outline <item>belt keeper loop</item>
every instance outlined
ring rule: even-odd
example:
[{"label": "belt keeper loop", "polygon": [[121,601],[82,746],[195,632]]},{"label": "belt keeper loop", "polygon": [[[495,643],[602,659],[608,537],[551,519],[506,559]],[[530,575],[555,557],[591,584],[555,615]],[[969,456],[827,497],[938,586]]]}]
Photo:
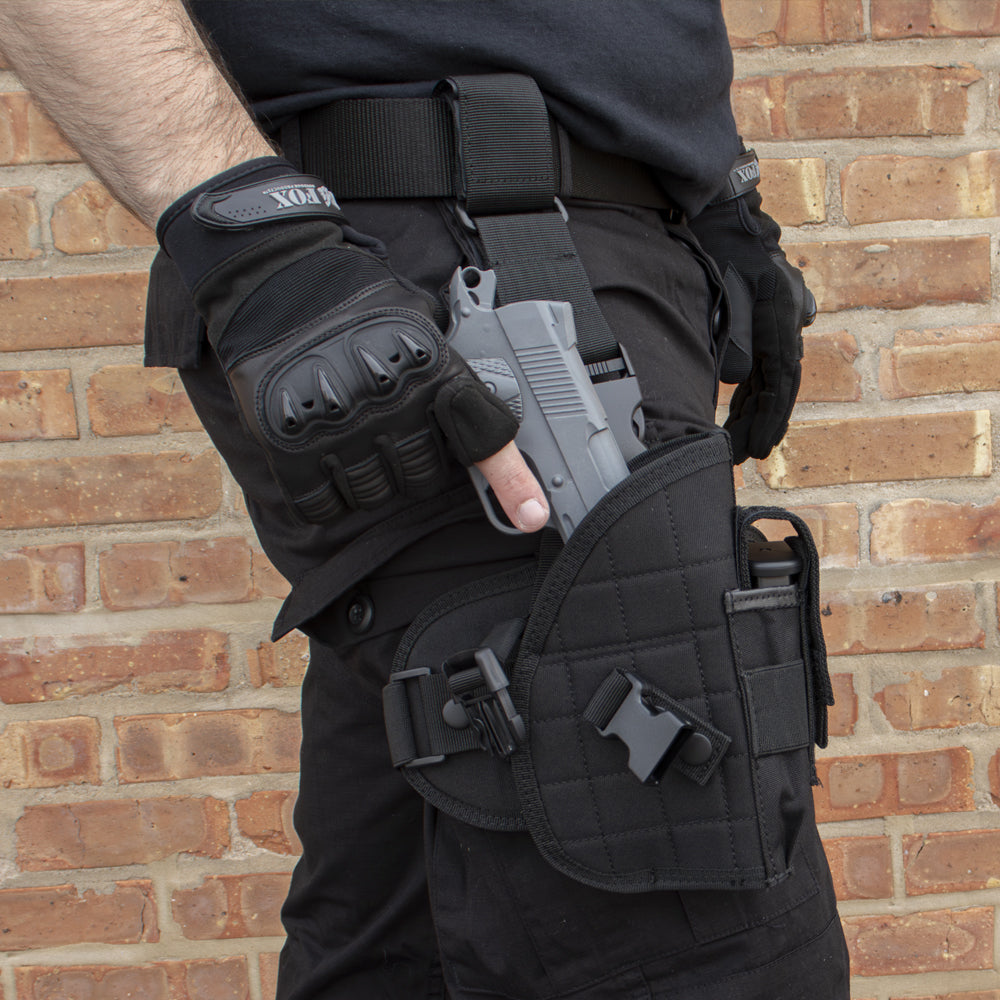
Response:
[{"label": "belt keeper loop", "polygon": [[470,219],[485,215],[552,210],[557,191],[557,166],[554,160],[550,122],[541,92],[530,77],[512,74],[490,74],[479,76],[447,78],[437,85],[435,94],[448,102],[452,115],[456,147],[455,192]]}]

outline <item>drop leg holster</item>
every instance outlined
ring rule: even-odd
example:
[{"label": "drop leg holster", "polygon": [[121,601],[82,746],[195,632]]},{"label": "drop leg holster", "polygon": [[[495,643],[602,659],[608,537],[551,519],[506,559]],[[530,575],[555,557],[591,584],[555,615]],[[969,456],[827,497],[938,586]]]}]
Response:
[{"label": "drop leg holster", "polygon": [[[777,508],[736,507],[727,436],[721,431],[682,439],[646,453],[629,476],[598,504],[539,575],[527,569],[488,579],[446,595],[426,609],[403,637],[383,698],[393,762],[417,791],[436,807],[468,823],[494,830],[529,830],[543,856],[557,869],[586,884],[623,893],[654,889],[764,887],[787,876],[797,832],[812,810],[813,745],[826,743],[826,706],[833,703],[818,612],[818,561],[810,533],[800,518]],[[783,546],[765,546],[755,520],[786,520],[794,530]]]}]

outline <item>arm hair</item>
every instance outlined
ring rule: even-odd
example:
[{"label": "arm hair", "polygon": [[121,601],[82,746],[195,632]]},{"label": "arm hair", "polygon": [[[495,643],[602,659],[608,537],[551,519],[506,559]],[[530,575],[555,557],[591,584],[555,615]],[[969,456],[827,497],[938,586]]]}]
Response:
[{"label": "arm hair", "polygon": [[210,54],[180,0],[3,0],[0,4],[0,48],[20,79],[106,186],[143,221],[152,226],[171,201],[214,174],[253,157],[272,155],[273,149],[252,120],[242,100]]}]

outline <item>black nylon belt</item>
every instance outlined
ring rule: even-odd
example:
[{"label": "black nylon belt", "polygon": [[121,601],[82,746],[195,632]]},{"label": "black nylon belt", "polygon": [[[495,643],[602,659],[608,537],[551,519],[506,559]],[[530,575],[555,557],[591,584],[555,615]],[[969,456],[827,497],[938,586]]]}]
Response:
[{"label": "black nylon belt", "polygon": [[[452,112],[443,98],[372,98],[346,99],[303,113],[297,121],[299,135],[290,142],[282,132],[281,143],[291,155],[297,143],[305,171],[322,175],[339,199],[410,198],[457,198],[455,139]],[[659,209],[679,220],[682,215],[656,181],[649,167],[635,160],[594,150],[579,144],[550,118],[549,127],[557,197],[611,202]]]},{"label": "black nylon belt", "polygon": [[573,306],[580,353],[594,378],[626,374],[617,340],[601,314],[572,241],[559,197],[583,198],[656,208],[676,222],[683,218],[656,183],[650,170],[635,161],[586,149],[570,139],[550,118],[537,85],[529,77],[507,74],[451,78],[438,86],[435,97],[421,99],[379,98],[344,100],[306,113],[299,117],[297,141],[303,169],[320,175],[342,200],[373,198],[443,198],[457,200],[460,220],[477,236],[484,253],[483,266],[497,272],[497,305],[529,299],[569,301]]}]

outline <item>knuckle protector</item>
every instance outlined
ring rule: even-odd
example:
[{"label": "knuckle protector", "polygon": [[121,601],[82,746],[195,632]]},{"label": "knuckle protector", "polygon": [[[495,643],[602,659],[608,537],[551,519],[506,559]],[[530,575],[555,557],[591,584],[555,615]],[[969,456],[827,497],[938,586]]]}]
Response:
[{"label": "knuckle protector", "polygon": [[442,473],[442,460],[426,419],[440,378],[454,367],[439,330],[428,318],[415,310],[385,306],[345,317],[329,317],[300,329],[274,349],[257,353],[235,364],[227,374],[257,439],[264,445],[278,477],[294,504],[310,520],[325,520],[341,508],[330,494],[335,487],[348,506],[367,508],[379,505],[394,493],[407,492],[420,479],[431,481]]},{"label": "knuckle protector", "polygon": [[[468,823],[494,830],[529,830],[541,854],[555,869],[585,884],[614,892],[771,886],[786,877],[799,828],[811,814],[815,766],[813,744],[826,745],[826,710],[832,699],[820,622],[816,549],[802,520],[779,508],[736,508],[727,435],[717,430],[660,446],[588,514],[537,580],[533,564],[460,587],[425,608],[401,640],[383,697],[392,760],[412,786],[435,806]],[[766,546],[754,522],[764,519],[789,521],[794,533],[783,545]]]}]

